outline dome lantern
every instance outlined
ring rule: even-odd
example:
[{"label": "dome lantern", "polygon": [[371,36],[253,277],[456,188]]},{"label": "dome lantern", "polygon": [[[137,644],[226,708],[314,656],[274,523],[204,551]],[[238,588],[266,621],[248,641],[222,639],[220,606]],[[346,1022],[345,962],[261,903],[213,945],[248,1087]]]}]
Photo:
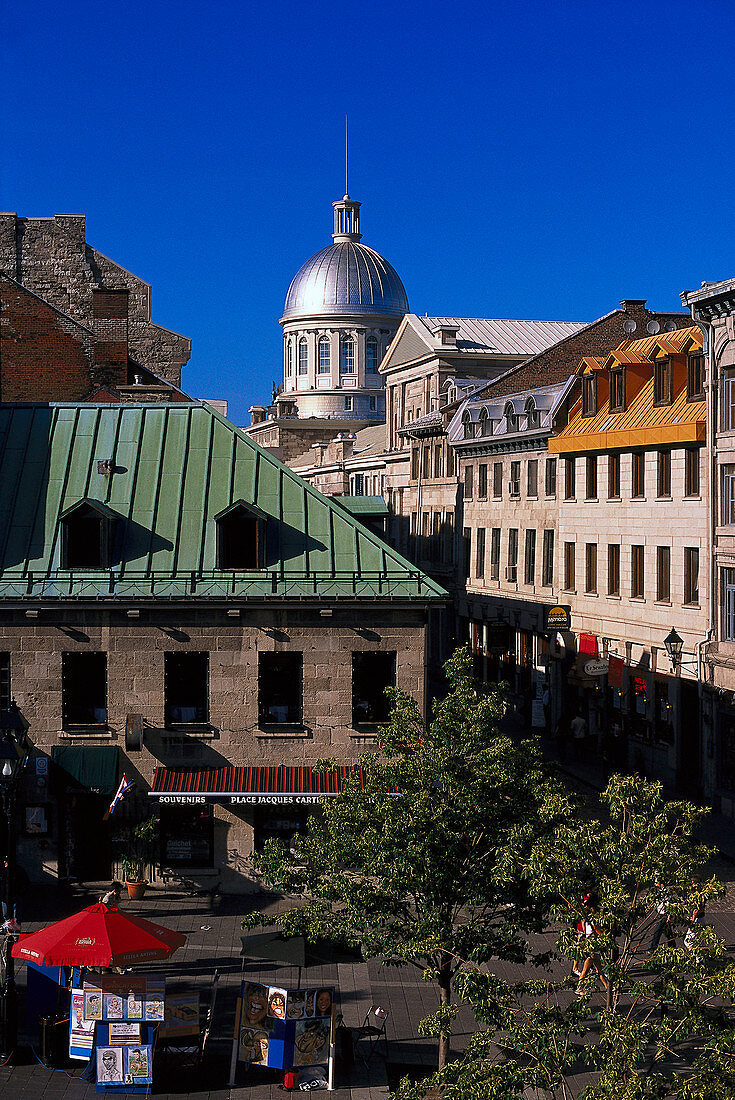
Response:
[{"label": "dome lantern", "polygon": [[359,220],[361,203],[351,199],[346,193],[341,200],[333,202],[334,214],[334,231],[332,235],[334,241],[338,243],[350,241],[359,242],[362,236],[359,230]]}]

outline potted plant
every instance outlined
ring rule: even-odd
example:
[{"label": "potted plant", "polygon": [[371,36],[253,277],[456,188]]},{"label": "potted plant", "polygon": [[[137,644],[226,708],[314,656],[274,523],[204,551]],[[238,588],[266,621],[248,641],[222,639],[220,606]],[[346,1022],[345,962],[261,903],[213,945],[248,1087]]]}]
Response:
[{"label": "potted plant", "polygon": [[130,900],[138,900],[144,896],[147,883],[145,875],[146,864],[150,862],[152,850],[158,834],[158,819],[154,815],[140,822],[133,828],[126,846],[126,850],[121,861],[122,869]]}]

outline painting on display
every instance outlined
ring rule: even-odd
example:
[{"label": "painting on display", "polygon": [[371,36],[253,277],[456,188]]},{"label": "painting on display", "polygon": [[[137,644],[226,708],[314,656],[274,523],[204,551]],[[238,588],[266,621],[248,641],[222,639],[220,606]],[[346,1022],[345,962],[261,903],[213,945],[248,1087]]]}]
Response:
[{"label": "painting on display", "polygon": [[124,1083],[123,1072],[123,1048],[106,1046],[97,1048],[97,1083],[104,1085],[118,1085]]},{"label": "painting on display", "polygon": [[239,1024],[236,1037],[237,1060],[278,1069],[298,1068],[325,1064],[329,1057],[333,1031],[333,989],[329,987],[293,990],[243,981],[241,991]]}]

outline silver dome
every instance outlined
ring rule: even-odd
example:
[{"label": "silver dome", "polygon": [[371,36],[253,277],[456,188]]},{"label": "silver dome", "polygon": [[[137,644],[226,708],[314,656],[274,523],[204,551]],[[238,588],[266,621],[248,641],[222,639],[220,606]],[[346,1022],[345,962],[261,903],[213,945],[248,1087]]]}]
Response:
[{"label": "silver dome", "polygon": [[286,297],[283,318],[362,314],[388,315],[401,317],[410,311],[406,291],[396,271],[387,261],[371,248],[355,240],[341,240],[329,245],[305,262],[292,280]]}]

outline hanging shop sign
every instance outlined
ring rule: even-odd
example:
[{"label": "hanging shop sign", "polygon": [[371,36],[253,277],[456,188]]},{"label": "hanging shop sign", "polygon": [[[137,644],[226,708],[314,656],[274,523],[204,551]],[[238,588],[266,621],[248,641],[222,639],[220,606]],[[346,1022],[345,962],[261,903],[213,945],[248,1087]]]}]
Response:
[{"label": "hanging shop sign", "polygon": [[571,630],[571,607],[568,605],[556,605],[545,609],[545,614],[544,633],[552,633],[558,631],[567,632]]},{"label": "hanging shop sign", "polygon": [[489,653],[498,654],[503,654],[509,652],[511,647],[511,635],[508,623],[497,621],[490,621],[485,624],[486,649]]},{"label": "hanging shop sign", "polygon": [[586,675],[595,677],[607,675],[609,669],[609,665],[607,661],[603,660],[589,660],[584,665],[584,671]]}]

